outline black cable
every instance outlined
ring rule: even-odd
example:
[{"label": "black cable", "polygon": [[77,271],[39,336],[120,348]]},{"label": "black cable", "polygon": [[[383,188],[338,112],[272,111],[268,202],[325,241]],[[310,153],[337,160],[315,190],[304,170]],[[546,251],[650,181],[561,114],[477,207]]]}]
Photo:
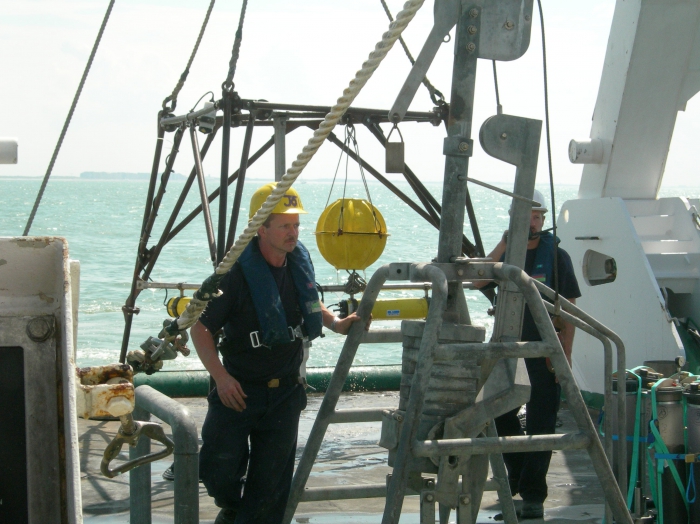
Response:
[{"label": "black cable", "polygon": [[559,305],[559,286],[558,263],[558,251],[557,236],[555,196],[554,191],[553,174],[550,133],[548,95],[547,67],[546,62],[546,53],[545,30],[541,0],[537,0],[539,10],[541,25],[543,66],[544,82],[545,122],[548,160],[550,183],[551,202],[554,243],[554,270],[555,312],[557,312]]}]

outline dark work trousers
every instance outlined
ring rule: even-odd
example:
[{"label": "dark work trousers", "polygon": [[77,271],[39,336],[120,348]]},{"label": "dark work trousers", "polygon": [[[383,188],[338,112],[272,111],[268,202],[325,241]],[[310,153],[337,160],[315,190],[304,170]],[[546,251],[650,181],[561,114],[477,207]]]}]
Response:
[{"label": "dark work trousers", "polygon": [[[278,524],[282,521],[289,494],[294,467],[298,425],[301,411],[306,407],[306,393],[301,385],[294,385],[269,388],[265,385],[241,384],[247,396],[245,410],[238,412],[223,405],[215,389],[209,395],[209,407],[202,430],[202,445],[200,453],[200,476],[210,496],[214,498],[217,506],[237,511],[236,524]],[[246,475],[245,484],[240,481]]]},{"label": "dark work trousers", "polygon": [[[560,401],[561,387],[555,380],[555,375],[547,369],[545,358],[526,358],[525,361],[531,385],[531,397],[526,406],[526,435],[535,435],[554,434]],[[511,491],[519,493],[525,502],[543,503],[547,496],[547,486],[546,479],[552,451],[537,452],[507,453],[503,455],[507,469]],[[499,436],[507,436],[524,435],[517,416],[519,407],[495,419]]]}]

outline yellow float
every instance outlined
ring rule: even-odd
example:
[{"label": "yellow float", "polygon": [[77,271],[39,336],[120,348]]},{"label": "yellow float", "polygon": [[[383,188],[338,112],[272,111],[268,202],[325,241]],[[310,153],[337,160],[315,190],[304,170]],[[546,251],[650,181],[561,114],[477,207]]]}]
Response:
[{"label": "yellow float", "polygon": [[356,270],[364,270],[378,259],[385,247],[387,238],[386,225],[380,212],[368,201],[361,199],[339,199],[325,209],[318,220],[315,234],[319,250],[325,260],[337,269]]},{"label": "yellow float", "polygon": [[181,296],[173,297],[168,300],[166,307],[168,315],[173,318],[178,318],[184,311],[191,300],[191,297]]}]

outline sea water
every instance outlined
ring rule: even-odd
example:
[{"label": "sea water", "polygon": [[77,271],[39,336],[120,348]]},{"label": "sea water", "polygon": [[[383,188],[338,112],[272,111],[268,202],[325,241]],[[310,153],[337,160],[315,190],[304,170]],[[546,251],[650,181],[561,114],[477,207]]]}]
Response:
[{"label": "sea water", "polygon": [[[125,325],[122,310],[130,291],[148,187],[148,181],[99,181],[63,178],[50,181],[30,231],[31,235],[61,236],[67,238],[71,258],[79,260],[81,268],[77,357],[79,366],[101,365],[118,361]],[[370,198],[384,217],[389,234],[385,250],[378,260],[359,274],[368,281],[377,267],[390,262],[430,262],[437,254],[438,231],[381,184],[373,181],[368,184]],[[150,276],[154,282],[187,283],[199,284],[213,272],[203,216],[199,214],[164,248]],[[331,181],[301,179],[294,184],[309,214],[301,215],[300,240],[308,247],[315,265],[317,282],[323,285],[346,283],[347,271],[336,271],[319,253],[313,233],[318,218],[328,201],[333,202],[342,195],[344,183],[336,184],[331,193]],[[18,236],[22,234],[41,182],[37,179],[0,179],[0,236]],[[510,197],[479,186],[469,186],[485,250],[490,252],[508,226]],[[178,294],[177,290],[149,289],[141,292],[136,304],[140,312],[134,319],[129,339],[129,350],[134,350],[150,336],[157,336],[167,315],[164,301]],[[368,344],[360,346],[354,365],[400,364],[401,350],[400,344]],[[326,331],[326,337],[314,340],[308,366],[333,366],[337,359],[345,337]],[[184,186],[184,182],[170,182],[167,187],[148,246],[156,243]],[[494,321],[487,313],[491,303],[478,291],[465,290],[472,324],[485,326],[488,337]],[[250,193],[265,181],[249,180],[244,191],[237,234],[247,222]],[[166,362],[165,369],[203,369],[193,350],[191,355]],[[195,183],[178,217],[176,225],[201,203]],[[344,191],[347,198],[368,198],[364,184],[349,181]],[[576,197],[577,186],[557,186],[555,196],[557,205]],[[442,199],[442,183],[428,181],[425,185],[439,203]],[[340,293],[325,293],[325,304],[331,308],[345,297]],[[423,296],[422,291],[380,293],[380,297]],[[400,321],[376,321],[372,329],[399,328]],[[406,182],[398,181],[394,184],[414,200],[419,201]],[[218,216],[217,199],[212,205],[211,213],[215,224]],[[538,186],[549,202],[549,187]],[[473,240],[467,218],[464,233]],[[210,192],[218,181],[207,179]],[[233,202],[233,185],[229,193],[229,203]],[[552,226],[549,213],[545,228]]]}]

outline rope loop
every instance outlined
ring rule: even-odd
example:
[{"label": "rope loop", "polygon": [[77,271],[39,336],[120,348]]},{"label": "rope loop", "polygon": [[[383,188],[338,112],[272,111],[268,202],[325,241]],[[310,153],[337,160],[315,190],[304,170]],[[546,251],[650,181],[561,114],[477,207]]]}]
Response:
[{"label": "rope loop", "polygon": [[[170,95],[163,100],[162,105],[163,114],[169,114],[173,113],[176,107],[176,101],[177,100],[173,99]],[[168,102],[172,102],[172,105],[168,106]]]}]

